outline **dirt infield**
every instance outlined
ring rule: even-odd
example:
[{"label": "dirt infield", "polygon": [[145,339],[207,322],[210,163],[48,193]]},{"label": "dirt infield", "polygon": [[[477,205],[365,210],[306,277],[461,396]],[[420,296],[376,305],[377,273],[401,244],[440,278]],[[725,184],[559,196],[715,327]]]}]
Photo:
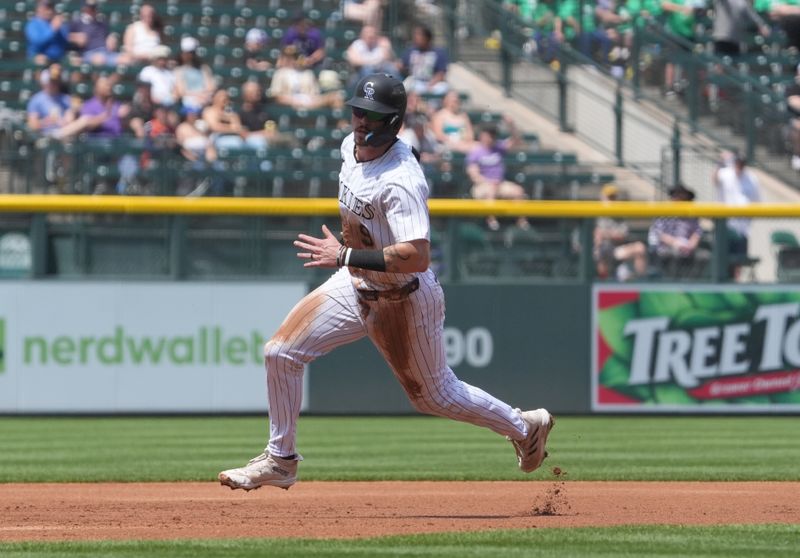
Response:
[{"label": "dirt infield", "polygon": [[800,482],[688,482],[574,482],[557,480],[517,482],[301,482],[288,491],[266,488],[251,492],[231,491],[215,483],[81,484],[0,484],[0,541],[219,538],[250,537],[292,537],[349,538],[431,532],[634,524],[699,524],[794,523],[800,515]]}]

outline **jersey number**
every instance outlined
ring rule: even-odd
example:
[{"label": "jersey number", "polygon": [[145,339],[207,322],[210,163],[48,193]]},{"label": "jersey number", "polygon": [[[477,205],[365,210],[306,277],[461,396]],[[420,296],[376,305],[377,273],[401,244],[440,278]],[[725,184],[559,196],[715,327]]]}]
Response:
[{"label": "jersey number", "polygon": [[362,244],[366,247],[370,247],[374,246],[374,242],[371,236],[369,231],[364,224],[360,224],[359,227],[360,235]]}]

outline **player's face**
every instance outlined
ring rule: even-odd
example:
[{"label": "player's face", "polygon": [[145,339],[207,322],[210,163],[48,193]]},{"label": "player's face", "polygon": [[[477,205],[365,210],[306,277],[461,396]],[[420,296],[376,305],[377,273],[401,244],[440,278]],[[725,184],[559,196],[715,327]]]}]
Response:
[{"label": "player's face", "polygon": [[367,134],[381,128],[384,124],[384,120],[388,117],[386,114],[369,111],[356,107],[352,107],[352,117],[351,121],[354,132],[354,138],[356,145],[365,145],[366,138]]}]

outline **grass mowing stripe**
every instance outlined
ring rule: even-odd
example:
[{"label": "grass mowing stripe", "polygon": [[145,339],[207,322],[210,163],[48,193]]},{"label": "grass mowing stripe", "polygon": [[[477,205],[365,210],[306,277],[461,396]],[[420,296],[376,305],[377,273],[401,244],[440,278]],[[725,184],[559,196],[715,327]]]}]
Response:
[{"label": "grass mowing stripe", "polygon": [[[251,417],[105,418],[27,418],[5,417],[0,420],[0,482],[190,481],[214,479],[219,470],[242,464],[263,449],[267,435],[267,420]],[[558,465],[574,480],[800,480],[800,454],[795,417],[559,417],[548,446],[551,456],[543,469]],[[522,480],[548,476],[546,469],[527,476],[519,473],[510,443],[488,430],[443,419],[423,417],[302,417],[299,426],[299,448],[306,458],[300,475],[307,480]]]},{"label": "grass mowing stripe", "polygon": [[226,540],[31,543],[14,543],[0,544],[0,554],[5,558],[72,558],[104,556],[110,558],[137,558],[141,556],[154,556],[174,558],[200,558],[224,556],[228,558],[252,558],[268,556],[327,558],[343,556],[369,557],[420,556],[443,558],[462,558],[487,556],[508,558],[539,557],[558,558],[596,556],[642,556],[710,558],[726,558],[768,556],[775,558],[797,556],[800,528],[796,525],[748,525],[715,527],[646,526],[597,528],[541,529],[435,534],[350,540],[290,539],[248,539]]}]

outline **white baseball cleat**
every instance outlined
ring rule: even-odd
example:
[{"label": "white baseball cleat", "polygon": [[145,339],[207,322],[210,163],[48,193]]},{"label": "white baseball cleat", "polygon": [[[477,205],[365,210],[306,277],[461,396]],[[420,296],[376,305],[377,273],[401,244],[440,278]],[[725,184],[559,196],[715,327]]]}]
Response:
[{"label": "white baseball cleat", "polygon": [[518,459],[519,466],[522,471],[528,473],[533,471],[540,467],[544,459],[548,455],[545,448],[548,435],[555,423],[554,418],[546,409],[538,409],[524,412],[519,409],[515,409],[528,427],[528,436],[523,440],[519,441],[508,438],[514,446]]},{"label": "white baseball cleat", "polygon": [[287,459],[262,453],[248,462],[244,467],[222,471],[218,476],[220,483],[233,489],[241,489],[248,491],[265,486],[274,486],[288,490],[297,480],[297,472],[298,462],[304,459],[298,453],[294,459]]}]

